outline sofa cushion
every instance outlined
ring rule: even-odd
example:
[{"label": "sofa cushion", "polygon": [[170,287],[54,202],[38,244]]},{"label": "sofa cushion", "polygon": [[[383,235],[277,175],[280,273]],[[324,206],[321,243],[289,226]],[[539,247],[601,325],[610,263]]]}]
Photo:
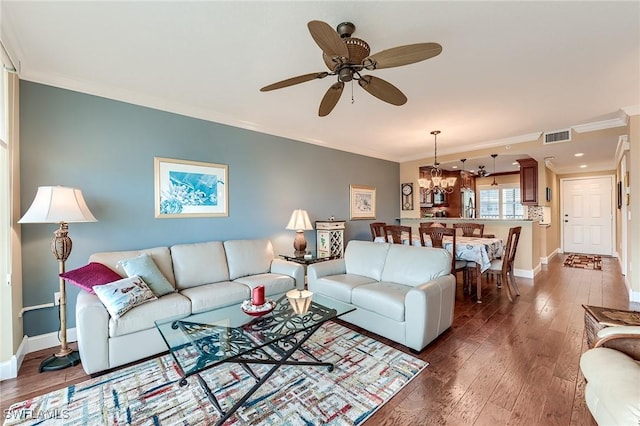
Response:
[{"label": "sofa cushion", "polygon": [[225,281],[229,281],[229,274],[224,247],[222,241],[212,241],[210,242],[175,245],[171,247],[171,253],[174,273],[176,280],[176,285],[178,289],[184,289],[206,284]]},{"label": "sofa cushion", "polygon": [[175,287],[175,281],[171,257],[168,247],[158,247],[141,250],[107,252],[103,252],[92,254],[89,259],[89,262],[99,262],[109,267],[123,276],[127,275],[120,263],[121,261],[139,256],[143,254],[150,254],[158,268],[170,283]]},{"label": "sofa cushion", "polygon": [[381,281],[400,283],[411,286],[416,286],[442,276],[450,274],[451,268],[451,256],[446,249],[393,244],[389,249],[383,271]]},{"label": "sofa cushion", "polygon": [[250,289],[245,285],[232,282],[218,282],[189,288],[182,291],[181,294],[188,298],[191,302],[191,309],[193,314],[198,313],[221,307],[227,306],[241,302],[250,298]]},{"label": "sofa cushion", "polygon": [[122,266],[129,277],[136,276],[140,276],[153,292],[155,295],[159,297],[169,293],[175,292],[174,288],[164,276],[155,263],[152,257],[148,254],[143,254],[139,256],[121,261]]},{"label": "sofa cushion", "polygon": [[94,295],[93,287],[97,285],[101,285],[120,280],[122,277],[107,266],[97,262],[90,262],[89,264],[58,275],[63,278],[68,282]]},{"label": "sofa cushion", "polygon": [[266,273],[270,272],[271,264],[274,258],[274,254],[273,247],[270,240],[231,240],[223,242],[226,254],[230,280],[234,280],[238,278],[246,276]]},{"label": "sofa cushion", "polygon": [[586,401],[590,411],[599,424],[636,425],[640,420],[640,363],[623,353],[613,349],[601,347],[588,350],[580,357],[580,368],[587,382],[587,386],[585,390]]},{"label": "sofa cushion", "polygon": [[352,303],[352,293],[353,289],[359,286],[372,283],[377,281],[369,277],[352,274],[341,274],[337,275],[332,275],[317,279],[317,280],[309,285],[309,290],[313,292],[317,292],[343,302],[348,303]]},{"label": "sofa cushion", "polygon": [[138,306],[132,309],[125,315],[116,319],[112,317],[109,321],[109,337],[113,337],[120,336],[156,327],[154,321],[174,317],[188,316],[191,312],[191,303],[189,299],[177,293],[171,293],[152,301]]},{"label": "sofa cushion", "polygon": [[352,296],[352,304],[359,308],[374,312],[398,322],[403,322],[405,319],[405,295],[413,288],[409,286],[395,283],[382,281],[382,282],[373,283],[360,286],[353,289]]},{"label": "sofa cushion", "polygon": [[377,243],[353,240],[348,243],[344,256],[346,271],[347,274],[353,274],[371,278],[376,281],[380,281],[382,276],[383,269],[389,248],[392,244],[384,243]]},{"label": "sofa cushion", "polygon": [[98,286],[94,286],[94,290],[99,299],[104,305],[112,318],[118,318],[137,306],[149,301],[157,298],[142,279],[136,275],[132,277],[126,278],[111,283]]},{"label": "sofa cushion", "polygon": [[259,285],[264,285],[265,289],[265,295],[267,296],[285,292],[295,288],[295,280],[288,276],[277,274],[268,273],[266,274],[262,274],[252,275],[236,279],[234,282],[244,284],[252,289]]}]

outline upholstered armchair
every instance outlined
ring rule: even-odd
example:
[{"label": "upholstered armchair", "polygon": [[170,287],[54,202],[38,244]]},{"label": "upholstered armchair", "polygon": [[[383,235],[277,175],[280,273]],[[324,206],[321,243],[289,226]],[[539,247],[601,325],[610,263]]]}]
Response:
[{"label": "upholstered armchair", "polygon": [[640,326],[616,326],[603,328],[599,331],[593,348],[582,354],[580,361],[580,368],[587,382],[585,389],[585,397],[587,405],[593,417],[599,425],[640,425]]}]

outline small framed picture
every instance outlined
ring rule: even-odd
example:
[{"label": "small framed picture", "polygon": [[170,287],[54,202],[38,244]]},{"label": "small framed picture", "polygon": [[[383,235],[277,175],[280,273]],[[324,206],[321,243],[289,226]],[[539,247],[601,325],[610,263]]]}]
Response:
[{"label": "small framed picture", "polygon": [[350,220],[369,220],[376,219],[376,188],[374,187],[357,185],[350,185]]},{"label": "small framed picture", "polygon": [[212,217],[223,217],[228,216],[228,165],[155,157],[154,161],[155,187],[155,218]]}]

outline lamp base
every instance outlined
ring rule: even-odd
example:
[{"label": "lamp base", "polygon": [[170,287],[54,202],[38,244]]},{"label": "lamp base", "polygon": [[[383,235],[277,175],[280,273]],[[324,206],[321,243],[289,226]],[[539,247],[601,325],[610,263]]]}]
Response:
[{"label": "lamp base", "polygon": [[70,353],[65,355],[59,356],[55,354],[49,357],[42,361],[39,368],[39,372],[48,371],[55,371],[74,366],[80,363],[80,356],[78,351],[71,351]]}]

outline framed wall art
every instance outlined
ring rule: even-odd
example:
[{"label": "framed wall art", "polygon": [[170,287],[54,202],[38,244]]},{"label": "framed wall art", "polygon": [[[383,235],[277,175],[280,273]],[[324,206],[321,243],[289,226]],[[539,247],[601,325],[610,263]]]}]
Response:
[{"label": "framed wall art", "polygon": [[369,220],[376,219],[376,188],[374,187],[357,185],[350,185],[350,220]]},{"label": "framed wall art", "polygon": [[228,216],[228,165],[155,157],[154,161],[155,201],[155,218],[215,217],[223,217]]}]

